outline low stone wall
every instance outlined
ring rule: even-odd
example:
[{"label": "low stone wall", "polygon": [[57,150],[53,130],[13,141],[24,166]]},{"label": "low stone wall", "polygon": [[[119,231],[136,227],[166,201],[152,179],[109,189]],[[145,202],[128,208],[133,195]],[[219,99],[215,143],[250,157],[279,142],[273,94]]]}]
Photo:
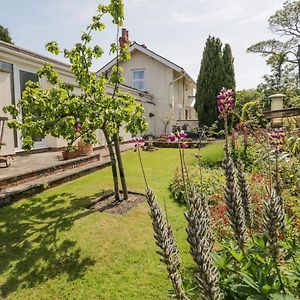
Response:
[{"label": "low stone wall", "polygon": [[[165,141],[167,142],[157,141],[153,141],[153,145],[154,147],[163,148],[178,148],[178,143],[176,142],[171,142]],[[199,148],[199,142],[193,141],[191,142],[187,142],[187,143],[189,147],[187,148]],[[207,141],[203,141],[200,143],[200,147],[203,147],[210,143]],[[146,141],[145,145],[148,146],[149,144],[150,143]]]}]

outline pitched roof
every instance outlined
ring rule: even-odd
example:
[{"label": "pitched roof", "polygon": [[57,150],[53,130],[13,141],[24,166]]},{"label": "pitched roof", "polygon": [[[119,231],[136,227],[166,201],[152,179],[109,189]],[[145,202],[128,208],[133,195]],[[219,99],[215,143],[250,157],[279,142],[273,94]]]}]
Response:
[{"label": "pitched roof", "polygon": [[22,57],[22,59],[31,60],[39,63],[43,63],[44,64],[46,62],[54,64],[57,67],[63,68],[66,71],[72,72],[70,70],[70,65],[69,65],[65,63],[48,57],[29,50],[20,47],[13,44],[8,43],[1,41],[0,42],[0,49],[4,52]]},{"label": "pitched roof", "polygon": [[[182,73],[193,82],[195,83],[195,82],[191,76],[181,67],[162,56],[150,50],[144,46],[137,43],[138,42],[133,42],[129,48],[129,53],[131,53],[135,50],[137,50],[149,56],[165,65],[178,72]],[[116,58],[114,58],[99,70],[98,71],[97,73],[102,73],[108,70],[116,64]]]}]

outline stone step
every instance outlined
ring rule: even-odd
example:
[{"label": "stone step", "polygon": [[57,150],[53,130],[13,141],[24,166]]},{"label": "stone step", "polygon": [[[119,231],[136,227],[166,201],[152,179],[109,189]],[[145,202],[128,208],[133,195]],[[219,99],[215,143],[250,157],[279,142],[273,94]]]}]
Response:
[{"label": "stone step", "polygon": [[78,166],[74,168],[64,169],[63,172],[56,172],[46,176],[41,176],[33,180],[29,181],[0,190],[0,208],[11,204],[16,201],[21,199],[41,192],[47,189],[58,185],[78,178],[106,167],[110,165],[110,160],[108,156],[100,160],[102,161],[98,161],[91,162],[81,166]]},{"label": "stone step", "polygon": [[13,176],[7,176],[0,179],[0,191],[11,187],[21,185],[27,182],[30,182],[41,178],[44,180],[45,177],[59,173],[82,166],[96,162],[100,160],[100,153],[96,153],[87,156],[83,156],[76,158],[64,161],[64,160],[59,161],[55,164],[51,166],[43,167],[37,167],[32,170],[22,172],[17,175]]}]

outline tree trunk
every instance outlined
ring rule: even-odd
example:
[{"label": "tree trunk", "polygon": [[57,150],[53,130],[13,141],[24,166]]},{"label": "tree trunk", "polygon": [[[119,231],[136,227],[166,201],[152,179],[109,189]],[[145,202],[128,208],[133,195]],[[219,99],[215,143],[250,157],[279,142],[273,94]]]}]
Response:
[{"label": "tree trunk", "polygon": [[116,155],[118,163],[119,173],[122,187],[124,200],[127,200],[128,198],[128,193],[127,186],[126,182],[124,169],[121,154],[120,147],[119,134],[116,134],[114,138],[114,142]]},{"label": "tree trunk", "polygon": [[106,131],[104,130],[103,130],[107,144],[111,161],[111,165],[113,178],[114,184],[114,193],[115,199],[116,201],[120,201],[119,189],[118,182],[118,178],[116,162],[115,156],[113,148],[112,143]]}]

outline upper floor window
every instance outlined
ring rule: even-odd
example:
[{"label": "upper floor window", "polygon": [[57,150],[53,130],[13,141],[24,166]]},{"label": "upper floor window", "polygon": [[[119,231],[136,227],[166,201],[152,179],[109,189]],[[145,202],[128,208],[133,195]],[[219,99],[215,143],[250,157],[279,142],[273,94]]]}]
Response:
[{"label": "upper floor window", "polygon": [[132,84],[133,88],[143,91],[145,90],[144,77],[144,70],[132,70],[133,78]]}]

